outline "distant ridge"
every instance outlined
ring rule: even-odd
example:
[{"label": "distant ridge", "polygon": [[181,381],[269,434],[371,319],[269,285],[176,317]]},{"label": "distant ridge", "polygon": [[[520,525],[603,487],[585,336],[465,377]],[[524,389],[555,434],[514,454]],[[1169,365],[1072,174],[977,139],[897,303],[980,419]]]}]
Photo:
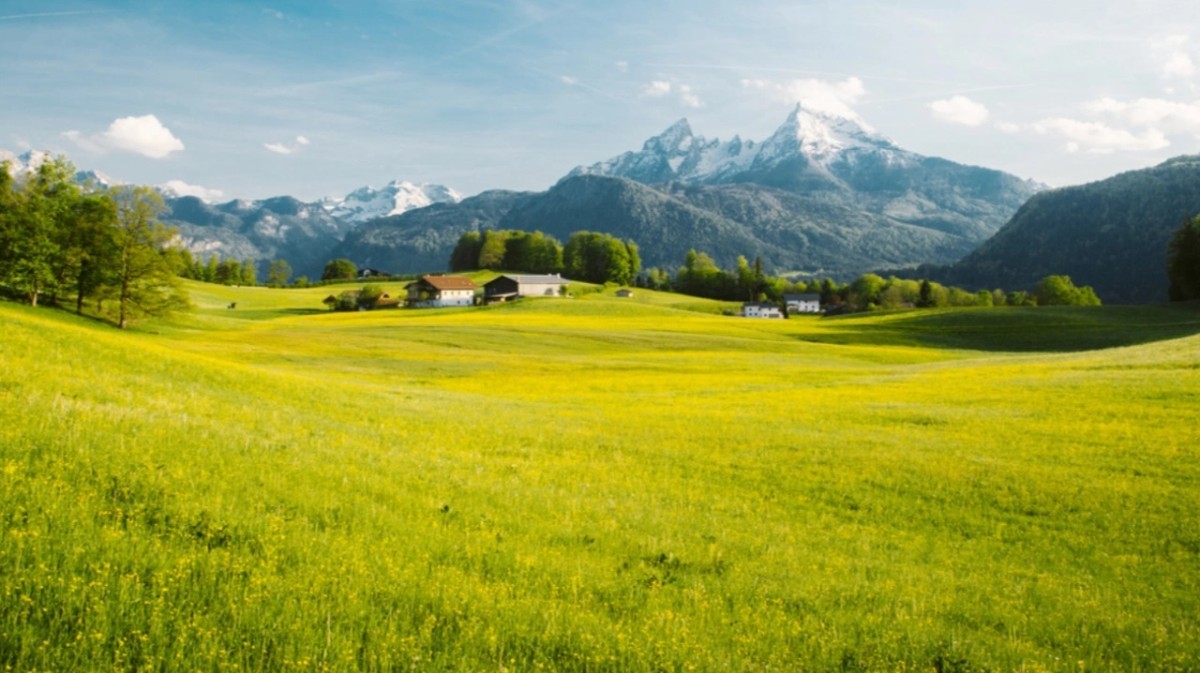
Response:
[{"label": "distant ridge", "polygon": [[1166,248],[1170,237],[1186,219],[1200,214],[1200,154],[1173,158],[1152,168],[1122,173],[1106,180],[1044,192],[1031,198],[997,234],[961,261],[938,274],[948,282],[970,286],[1015,288],[1030,287],[1047,274],[1068,274],[1076,284],[1090,284],[1105,303],[1150,303],[1167,301]]}]

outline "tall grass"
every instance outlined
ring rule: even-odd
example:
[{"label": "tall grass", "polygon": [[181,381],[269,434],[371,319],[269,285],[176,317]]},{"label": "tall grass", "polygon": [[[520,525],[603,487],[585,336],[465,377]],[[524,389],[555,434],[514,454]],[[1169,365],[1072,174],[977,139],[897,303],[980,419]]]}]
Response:
[{"label": "tall grass", "polygon": [[0,303],[0,666],[7,670],[447,670],[686,671],[693,670],[1188,671],[1200,666],[1200,429],[1200,336],[1200,315],[1148,309],[1135,321],[1118,309],[1077,315],[1104,324],[1117,348],[1069,352],[1077,331],[1043,324],[1043,353],[1001,351],[991,329],[1019,331],[1047,314],[974,311],[946,313],[943,332],[908,314],[837,320],[754,321],[679,310],[666,298],[546,300],[473,310],[316,314],[322,292],[193,287],[199,313],[129,334],[50,312]]}]

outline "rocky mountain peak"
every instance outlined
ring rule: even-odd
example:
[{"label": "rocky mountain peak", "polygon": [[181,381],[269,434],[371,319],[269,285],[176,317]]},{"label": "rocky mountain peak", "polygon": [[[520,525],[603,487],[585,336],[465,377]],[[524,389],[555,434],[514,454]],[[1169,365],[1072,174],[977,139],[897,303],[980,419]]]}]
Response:
[{"label": "rocky mountain peak", "polygon": [[687,118],[681,118],[660,134],[647,140],[643,146],[643,151],[670,155],[680,153],[685,153],[691,149],[696,140]]},{"label": "rocky mountain peak", "polygon": [[829,159],[849,149],[876,149],[899,150],[891,141],[880,135],[859,118],[836,115],[805,106],[802,102],[795,107],[784,122],[763,145],[762,154],[767,158],[799,153],[813,159]]}]

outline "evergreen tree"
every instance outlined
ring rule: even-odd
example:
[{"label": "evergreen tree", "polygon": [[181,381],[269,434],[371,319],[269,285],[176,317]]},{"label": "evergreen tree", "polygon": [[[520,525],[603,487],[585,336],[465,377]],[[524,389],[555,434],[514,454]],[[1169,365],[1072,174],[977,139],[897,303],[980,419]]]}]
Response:
[{"label": "evergreen tree", "polygon": [[1200,299],[1200,215],[1184,223],[1175,233],[1168,246],[1167,261],[1169,284],[1169,300],[1174,301],[1187,301]]},{"label": "evergreen tree", "polygon": [[461,235],[451,254],[449,265],[450,271],[464,271],[476,269],[482,244],[482,235],[476,231],[469,231]]},{"label": "evergreen tree", "polygon": [[219,261],[216,265],[213,282],[224,285],[231,285],[240,284],[242,277],[242,266],[240,262],[235,259],[225,259]]},{"label": "evergreen tree", "polygon": [[919,298],[916,304],[916,306],[924,308],[931,307],[935,304],[933,302],[932,285],[928,279],[922,279],[919,290]]}]

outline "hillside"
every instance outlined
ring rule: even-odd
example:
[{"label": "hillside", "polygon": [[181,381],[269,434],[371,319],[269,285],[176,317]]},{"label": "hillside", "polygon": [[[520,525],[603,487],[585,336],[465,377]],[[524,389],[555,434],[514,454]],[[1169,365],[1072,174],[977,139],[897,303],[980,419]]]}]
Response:
[{"label": "hillside", "polygon": [[1028,288],[1048,274],[1067,274],[1079,285],[1091,285],[1105,303],[1153,303],[1167,300],[1166,249],[1170,237],[1184,221],[1200,213],[1200,156],[1183,156],[1149,169],[1124,173],[1102,181],[1044,192],[1031,198],[995,236],[946,271],[934,274],[953,284],[983,287]]},{"label": "hillside", "polygon": [[202,260],[214,254],[222,259],[257,260],[260,277],[265,273],[267,262],[282,258],[289,262],[296,276],[319,278],[324,264],[330,259],[328,251],[338,244],[352,228],[351,224],[331,215],[318,205],[305,203],[291,197],[278,197],[257,201],[232,201],[214,206],[192,196],[165,198],[168,211],[160,220],[179,231],[179,242]]},{"label": "hillside", "polygon": [[[1190,308],[908,311],[842,318],[757,321],[676,309],[673,296],[641,291],[630,301],[606,292],[483,308],[331,314],[319,308],[327,288],[280,290],[188,284],[199,311],[125,333],[59,312],[0,302],[0,484],[0,658],[14,670],[169,668],[173,670],[532,670],[636,672],[666,670],[1186,670],[1200,655],[1200,463],[1196,459],[1200,314]],[[1080,335],[1096,328],[1106,349],[1077,352]]]}]

